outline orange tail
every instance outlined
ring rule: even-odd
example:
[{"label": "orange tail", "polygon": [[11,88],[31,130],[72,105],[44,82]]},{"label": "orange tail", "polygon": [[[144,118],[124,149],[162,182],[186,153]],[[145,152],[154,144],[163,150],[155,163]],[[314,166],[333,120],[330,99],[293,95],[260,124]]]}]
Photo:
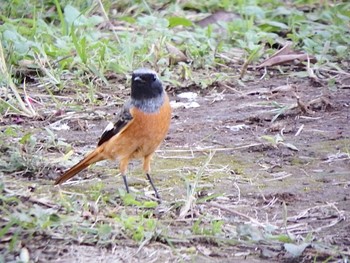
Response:
[{"label": "orange tail", "polygon": [[68,180],[84,169],[90,165],[99,161],[104,160],[101,153],[101,148],[99,147],[89,154],[82,160],[67,171],[60,177],[55,181],[55,185],[64,183],[64,182]]}]

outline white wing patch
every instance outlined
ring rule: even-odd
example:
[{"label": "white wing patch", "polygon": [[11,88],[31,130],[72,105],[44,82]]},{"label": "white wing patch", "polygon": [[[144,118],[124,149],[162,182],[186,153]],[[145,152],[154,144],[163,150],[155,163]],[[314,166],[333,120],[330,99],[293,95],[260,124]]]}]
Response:
[{"label": "white wing patch", "polygon": [[108,123],[108,124],[102,133],[102,134],[113,129],[114,128],[114,124],[111,122]]}]

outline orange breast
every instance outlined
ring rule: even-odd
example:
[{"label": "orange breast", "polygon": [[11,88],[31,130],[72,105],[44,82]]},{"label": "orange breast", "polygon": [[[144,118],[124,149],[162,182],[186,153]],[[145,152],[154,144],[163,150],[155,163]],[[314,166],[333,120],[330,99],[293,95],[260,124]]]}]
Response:
[{"label": "orange breast", "polygon": [[158,112],[149,114],[141,111],[136,108],[132,108],[131,111],[133,118],[130,124],[118,135],[110,139],[110,140],[105,146],[104,153],[108,159],[141,158],[152,154],[158,147],[164,139],[169,129],[171,116],[171,109],[168,96],[166,94],[165,102]]}]

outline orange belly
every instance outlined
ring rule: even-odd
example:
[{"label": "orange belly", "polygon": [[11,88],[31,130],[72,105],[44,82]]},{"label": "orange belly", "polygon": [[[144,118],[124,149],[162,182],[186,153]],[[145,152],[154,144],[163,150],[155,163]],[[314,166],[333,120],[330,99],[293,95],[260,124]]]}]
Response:
[{"label": "orange belly", "polygon": [[168,96],[166,96],[165,101],[159,112],[153,113],[145,113],[135,108],[131,108],[132,120],[119,135],[112,138],[103,151],[106,159],[118,160],[125,159],[143,158],[153,153],[158,147],[164,139],[169,129],[171,116],[171,109]]}]

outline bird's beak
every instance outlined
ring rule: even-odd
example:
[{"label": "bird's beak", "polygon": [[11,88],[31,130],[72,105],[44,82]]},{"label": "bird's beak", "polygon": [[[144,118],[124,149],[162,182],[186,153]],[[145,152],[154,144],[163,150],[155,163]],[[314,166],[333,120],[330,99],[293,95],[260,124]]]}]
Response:
[{"label": "bird's beak", "polygon": [[138,76],[137,75],[134,79],[134,81],[146,82],[143,80],[143,79]]}]

